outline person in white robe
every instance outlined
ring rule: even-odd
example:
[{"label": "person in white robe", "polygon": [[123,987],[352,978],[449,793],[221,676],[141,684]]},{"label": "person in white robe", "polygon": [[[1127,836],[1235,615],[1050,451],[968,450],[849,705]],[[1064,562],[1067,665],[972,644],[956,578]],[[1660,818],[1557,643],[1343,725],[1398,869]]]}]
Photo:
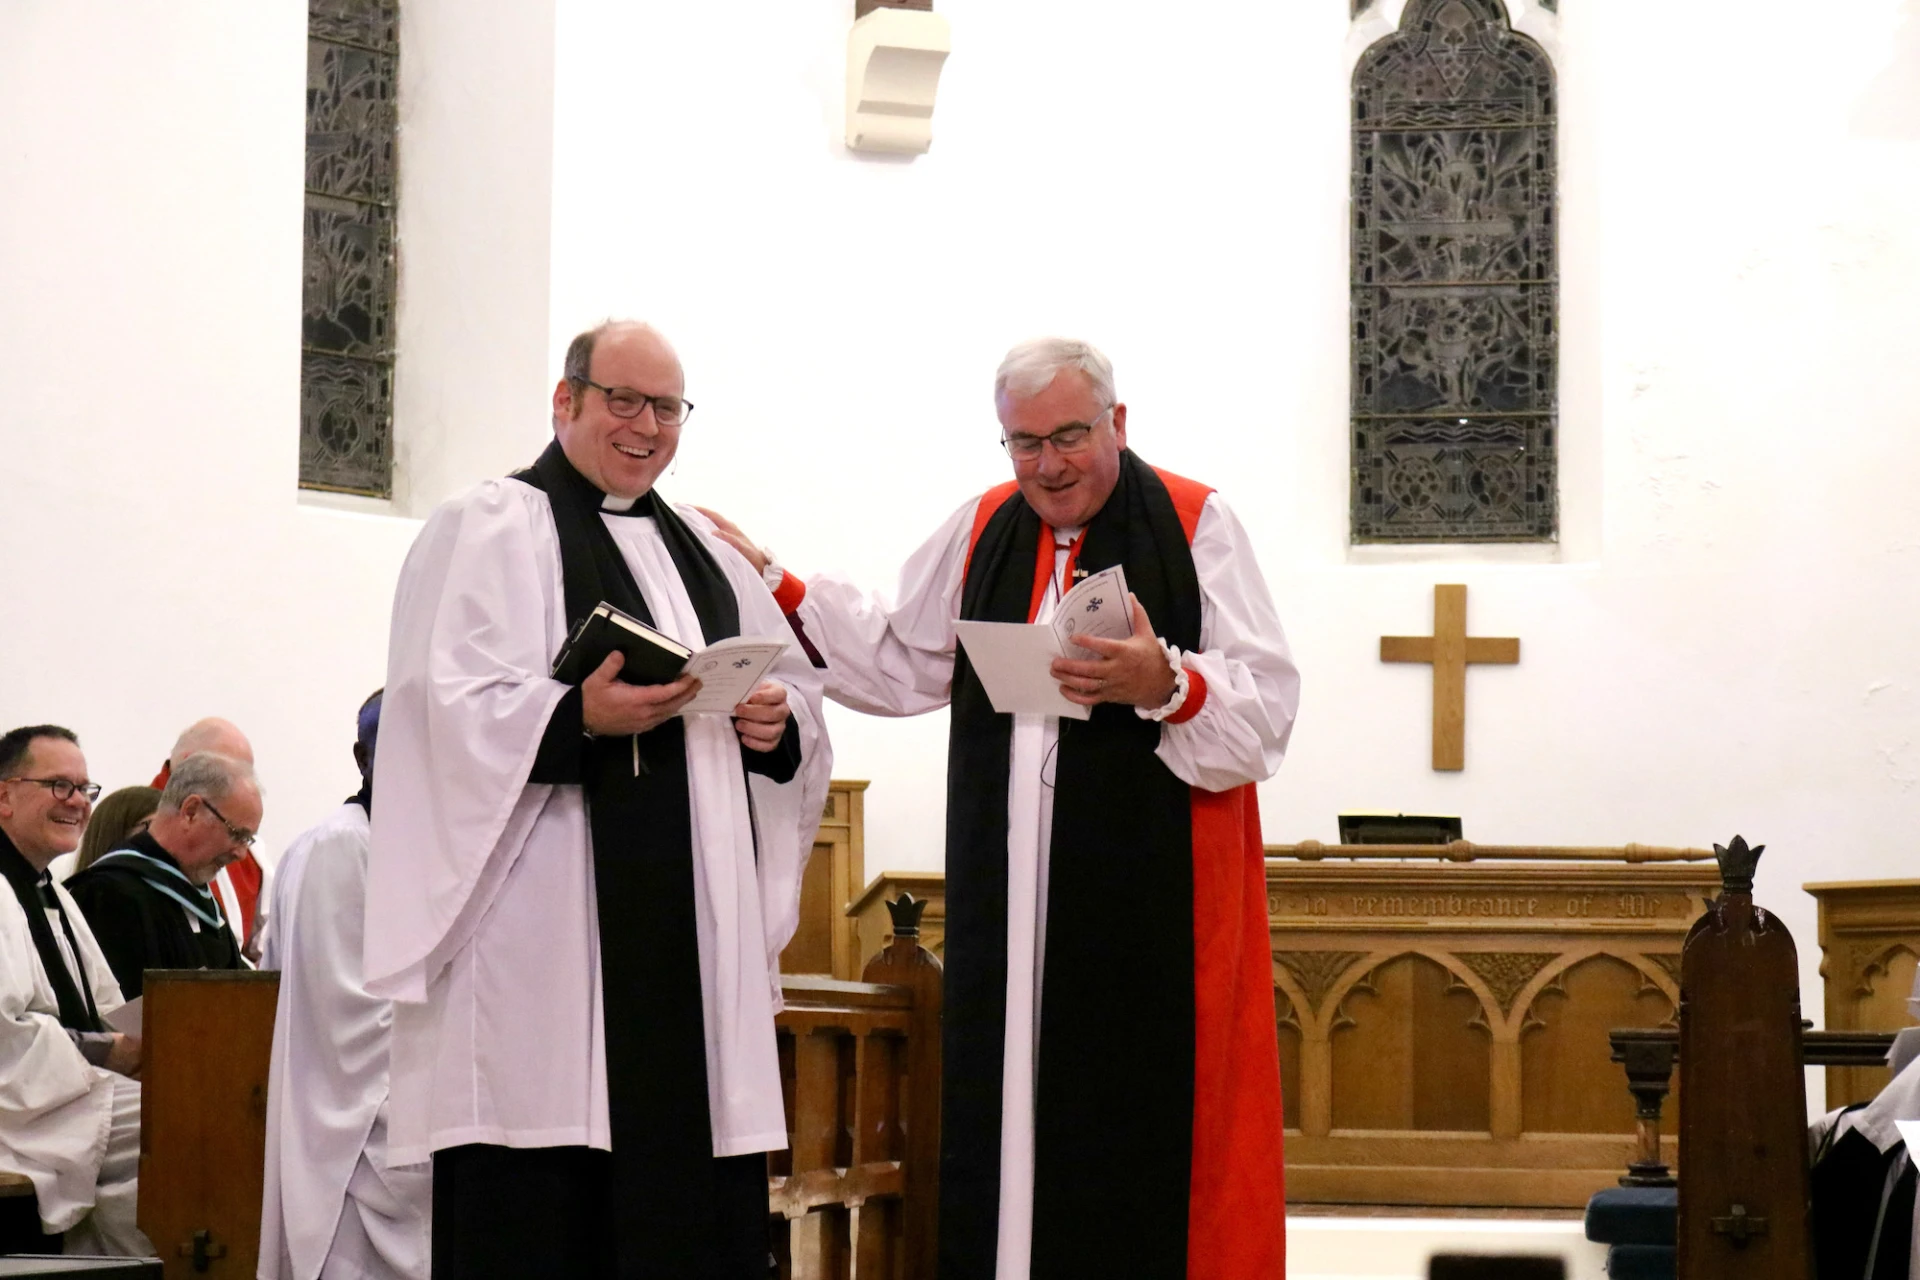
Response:
[{"label": "person in white robe", "polygon": [[[1111,363],[1087,343],[1044,338],[1013,348],[998,371],[993,396],[1015,479],[961,505],[908,560],[890,599],[829,573],[799,579],[714,512],[722,534],[764,571],[797,630],[825,659],[828,697],[870,715],[911,716],[953,704],[948,811],[947,1047],[941,1223],[943,1280],[1192,1275],[1279,1278],[1284,1267],[1281,1117],[1257,803],[1252,788],[1279,769],[1298,707],[1299,676],[1246,532],[1218,492],[1143,463],[1127,449],[1126,406],[1115,396]],[[1119,563],[1135,593],[1131,640],[1098,640],[1051,668],[1066,699],[1095,709],[1089,723],[1037,715],[996,716],[957,646],[956,619],[1046,623],[1075,577]],[[1190,1021],[1194,1035],[1153,1042],[1130,1036],[1132,1029]],[[1124,1186],[1087,1173],[1125,1167]],[[1067,874],[1067,911],[1048,911]],[[1137,870],[1121,851],[1138,839]],[[1136,831],[1170,819],[1158,837]]]},{"label": "person in white robe", "polygon": [[63,1234],[66,1253],[150,1257],[153,1248],[136,1224],[140,1124],[139,1039],[113,1031],[101,1020],[123,1004],[120,987],[74,899],[46,871],[53,859],[78,847],[97,786],[88,780],[86,762],[74,734],[58,726],[40,725],[0,735],[0,864],[11,891],[0,891],[0,1166],[30,1177],[45,1233]]},{"label": "person in white robe", "polygon": [[368,994],[361,976],[372,788],[380,699],[377,692],[359,710],[354,755],[363,779],[361,790],[288,846],[274,879],[273,929],[262,966],[281,971],[269,1087],[259,1280],[429,1280],[431,1177],[425,1167],[395,1167],[387,1155],[390,1002]]},{"label": "person in white robe", "polygon": [[[796,648],[784,653],[749,699],[728,714],[681,714],[698,684],[629,685],[617,680],[618,654],[574,688],[549,677],[557,653],[598,595],[698,651],[730,626],[743,636],[787,637],[784,618],[760,577],[692,508],[672,508],[653,493],[691,410],[678,357],[652,328],[613,322],[575,338],[553,400],[555,442],[528,471],[482,484],[434,512],[411,549],[396,591],[376,778],[365,936],[367,990],[394,1001],[389,1161],[433,1161],[435,1276],[524,1273],[765,1275],[766,1152],[787,1142],[773,1019],[779,1005],[778,957],[798,922],[798,888],[831,771],[815,671]],[[605,976],[667,946],[678,969]],[[628,810],[627,785],[652,796],[652,809]]]}]

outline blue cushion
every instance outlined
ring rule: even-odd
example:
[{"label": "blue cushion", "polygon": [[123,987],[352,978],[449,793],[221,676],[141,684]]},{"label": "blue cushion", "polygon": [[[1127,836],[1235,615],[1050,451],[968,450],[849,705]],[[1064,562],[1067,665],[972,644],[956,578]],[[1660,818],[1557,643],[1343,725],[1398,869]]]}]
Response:
[{"label": "blue cushion", "polygon": [[1607,1272],[1611,1280],[1676,1280],[1676,1249],[1672,1246],[1628,1243],[1611,1245],[1608,1253]]},{"label": "blue cushion", "polygon": [[1616,1187],[1600,1191],[1590,1199],[1585,1216],[1585,1234],[1589,1240],[1602,1243],[1673,1246],[1677,1239],[1677,1188]]}]

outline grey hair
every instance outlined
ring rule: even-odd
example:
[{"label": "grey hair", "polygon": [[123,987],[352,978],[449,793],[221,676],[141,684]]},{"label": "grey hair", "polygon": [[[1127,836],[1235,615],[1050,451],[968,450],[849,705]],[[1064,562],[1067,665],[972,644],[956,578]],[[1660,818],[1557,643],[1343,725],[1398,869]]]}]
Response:
[{"label": "grey hair", "polygon": [[189,796],[198,795],[212,802],[224,799],[239,787],[250,784],[258,791],[259,784],[253,768],[244,761],[210,752],[197,752],[174,764],[157,806],[160,812],[178,812]]},{"label": "grey hair", "polygon": [[1064,370],[1077,369],[1084,373],[1097,397],[1106,407],[1116,403],[1112,364],[1101,351],[1084,341],[1055,337],[1041,337],[1017,344],[1005,356],[995,376],[994,391],[996,402],[1003,397],[1024,400],[1040,394]]}]

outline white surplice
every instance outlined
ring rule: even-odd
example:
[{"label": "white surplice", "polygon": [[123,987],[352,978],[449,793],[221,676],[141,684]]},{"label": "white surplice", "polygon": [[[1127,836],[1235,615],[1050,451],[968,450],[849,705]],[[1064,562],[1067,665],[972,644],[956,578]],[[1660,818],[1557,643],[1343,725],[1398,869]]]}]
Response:
[{"label": "white surplice", "polygon": [[281,971],[270,1076],[259,1272],[260,1280],[361,1279],[429,1280],[431,1180],[424,1168],[392,1168],[385,1146],[391,1002],[367,994],[362,977],[362,945],[370,828],[365,809],[352,802],[341,805],[287,848],[275,880],[274,925],[262,967]]},{"label": "white surplice", "polygon": [[[558,541],[547,496],[525,483],[492,479],[436,510],[414,543],[397,586],[377,762],[365,947],[368,990],[394,1000],[390,1154],[395,1163],[425,1161],[433,1150],[469,1143],[610,1148],[596,898],[583,789],[527,782],[546,724],[566,689],[547,675],[567,627]],[[819,707],[820,680],[796,644],[768,672],[787,687],[804,754],[800,774],[787,785],[744,773],[736,731],[725,714],[686,717],[686,746],[695,861],[695,903],[714,1155],[724,1156],[784,1148],[786,1130],[773,1023],[779,1000],[778,957],[797,925],[799,882],[817,827],[832,764]],[[698,650],[707,640],[652,517],[603,515],[661,630]],[[720,565],[739,600],[741,634],[788,638],[784,617],[757,573],[692,508],[676,508]]]},{"label": "white surplice", "polygon": [[[115,1254],[144,1252],[148,1245],[134,1224],[138,1145],[138,1083],[88,1063],[60,1022],[57,997],[29,933],[27,917],[14,893],[0,891],[0,1165],[32,1178],[44,1231],[69,1233]],[[47,917],[70,970],[90,988],[98,1011],[103,1015],[124,1003],[119,986],[84,916],[61,884],[53,885],[80,951],[75,957],[53,912]]]},{"label": "white surplice", "polygon": [[[1216,493],[1206,500],[1191,542],[1202,602],[1201,651],[1182,655],[1182,667],[1203,676],[1207,692],[1198,713],[1181,723],[1164,723],[1156,755],[1182,782],[1217,792],[1272,777],[1281,764],[1297,707],[1299,676],[1245,531]],[[908,560],[891,601],[831,575],[809,576],[798,613],[807,634],[828,661],[826,694],[843,705],[875,715],[912,716],[945,706],[950,698],[958,616],[971,534],[978,504],[967,502]],[[1044,966],[1047,871],[1053,806],[1052,763],[1060,729],[1057,716],[1015,715],[1008,785],[1008,984],[997,1280],[1024,1280],[1029,1270],[1032,1225],[1034,1092]],[[1061,597],[1061,582],[1074,529],[1057,532],[1055,574],[1034,621],[1046,622]]]}]

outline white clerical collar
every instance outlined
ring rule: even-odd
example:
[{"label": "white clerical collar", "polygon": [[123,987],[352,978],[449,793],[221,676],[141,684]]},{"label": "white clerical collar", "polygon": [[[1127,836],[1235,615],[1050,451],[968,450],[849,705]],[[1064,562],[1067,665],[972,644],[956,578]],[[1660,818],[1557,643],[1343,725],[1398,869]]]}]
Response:
[{"label": "white clerical collar", "polygon": [[604,496],[601,505],[603,510],[618,512],[627,512],[639,501],[639,496],[625,498],[609,494]]}]

